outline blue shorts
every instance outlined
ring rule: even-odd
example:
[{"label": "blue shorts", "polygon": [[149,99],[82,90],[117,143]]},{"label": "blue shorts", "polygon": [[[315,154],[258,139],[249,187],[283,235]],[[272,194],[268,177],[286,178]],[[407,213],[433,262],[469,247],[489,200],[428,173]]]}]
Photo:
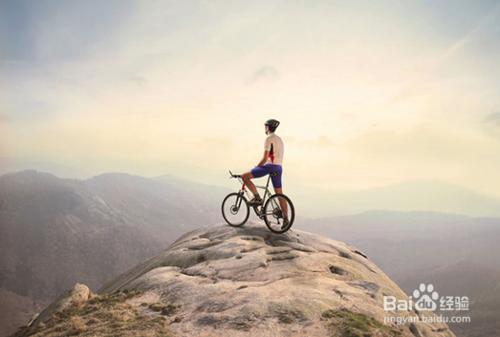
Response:
[{"label": "blue shorts", "polygon": [[274,188],[281,188],[282,186],[282,166],[280,165],[270,164],[266,164],[266,165],[258,167],[254,167],[251,171],[253,177],[257,178],[262,177],[268,174],[275,172],[278,174],[272,177],[271,176],[272,183]]}]

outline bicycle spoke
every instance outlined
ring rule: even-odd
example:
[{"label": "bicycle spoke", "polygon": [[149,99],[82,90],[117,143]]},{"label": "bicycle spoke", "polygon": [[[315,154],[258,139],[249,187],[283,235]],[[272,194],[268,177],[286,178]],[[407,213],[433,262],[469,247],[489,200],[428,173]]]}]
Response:
[{"label": "bicycle spoke", "polygon": [[244,224],[248,218],[249,214],[249,207],[243,196],[238,193],[230,193],[224,200],[222,206],[222,213],[224,218],[229,225],[234,226],[240,226]]},{"label": "bicycle spoke", "polygon": [[280,233],[284,232],[289,229],[293,221],[294,217],[294,209],[288,197],[280,194],[275,194],[266,202],[263,213],[266,224],[271,231],[275,232]]}]

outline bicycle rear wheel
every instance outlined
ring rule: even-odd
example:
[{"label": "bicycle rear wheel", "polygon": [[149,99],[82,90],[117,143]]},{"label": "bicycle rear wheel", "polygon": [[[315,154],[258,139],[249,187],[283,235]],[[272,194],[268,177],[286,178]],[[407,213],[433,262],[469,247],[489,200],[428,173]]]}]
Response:
[{"label": "bicycle rear wheel", "polygon": [[230,226],[237,227],[244,225],[248,218],[250,213],[249,207],[246,198],[240,193],[233,192],[227,195],[224,199],[221,206],[222,214],[224,219]]},{"label": "bicycle rear wheel", "polygon": [[[293,224],[295,216],[295,212],[293,204],[287,196],[283,194],[274,194],[267,200],[263,208],[264,222],[265,220],[266,225],[272,232],[277,233],[283,233],[289,230]],[[285,224],[285,219],[289,221]]]}]

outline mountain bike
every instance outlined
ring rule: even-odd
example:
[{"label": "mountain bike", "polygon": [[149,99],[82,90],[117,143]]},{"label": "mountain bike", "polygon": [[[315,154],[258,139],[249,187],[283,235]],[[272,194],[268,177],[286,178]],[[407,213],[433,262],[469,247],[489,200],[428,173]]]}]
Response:
[{"label": "mountain bike", "polygon": [[[264,194],[262,198],[262,203],[258,205],[250,206],[248,200],[251,195],[242,179],[241,175],[230,172],[230,178],[238,179],[242,186],[239,191],[228,194],[223,200],[221,209],[224,219],[230,226],[237,227],[243,226],[249,218],[250,212],[250,207],[252,207],[257,217],[264,221],[269,230],[275,233],[284,233],[290,229],[293,224],[295,216],[294,206],[290,198],[283,194],[272,194],[269,188],[269,183],[271,179],[277,173],[270,173],[265,186],[260,186],[256,185],[257,188],[264,190]],[[285,225],[285,216],[289,223]]]}]

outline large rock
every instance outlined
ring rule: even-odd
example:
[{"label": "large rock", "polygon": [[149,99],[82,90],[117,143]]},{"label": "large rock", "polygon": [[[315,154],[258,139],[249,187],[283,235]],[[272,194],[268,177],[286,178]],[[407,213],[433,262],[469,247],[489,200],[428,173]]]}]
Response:
[{"label": "large rock", "polygon": [[[384,324],[384,317],[394,316],[418,319],[423,314],[411,311],[385,312],[382,306],[382,295],[392,295],[399,299],[407,299],[403,291],[360,251],[344,243],[302,231],[293,230],[281,235],[271,233],[261,224],[249,224],[241,228],[222,226],[201,228],[183,235],[161,254],[132,269],[100,289],[100,296],[123,293],[130,294],[122,298],[131,312],[147,320],[162,316],[173,336],[316,336],[455,336],[445,324],[431,324],[420,321],[406,325]],[[88,335],[98,336],[103,334],[89,326],[91,309],[84,309],[81,320],[82,330]],[[51,334],[44,334],[43,328],[38,330],[37,336],[57,336],[53,327]],[[128,330],[121,325],[120,330],[131,334],[132,325]],[[117,322],[107,322],[110,326]],[[79,315],[76,311],[72,317]]]},{"label": "large rock", "polygon": [[27,325],[34,326],[43,323],[52,318],[55,314],[63,312],[73,307],[80,307],[84,305],[93,295],[91,291],[87,286],[83,284],[77,283],[73,288],[65,293],[61,297],[51,304],[37,316]]}]

